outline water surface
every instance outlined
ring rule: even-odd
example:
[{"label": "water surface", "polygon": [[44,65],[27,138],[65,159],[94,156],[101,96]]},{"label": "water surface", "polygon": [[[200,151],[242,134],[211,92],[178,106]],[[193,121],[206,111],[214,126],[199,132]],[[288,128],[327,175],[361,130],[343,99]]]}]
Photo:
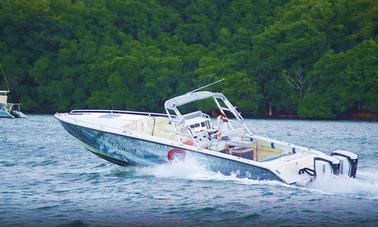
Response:
[{"label": "water surface", "polygon": [[0,210],[0,226],[105,226],[138,225],[247,225],[347,225],[345,224],[376,226],[378,222],[378,123],[374,122],[271,120],[247,120],[247,124],[258,134],[328,152],[338,149],[353,151],[359,155],[359,166],[357,179],[338,179],[333,181],[317,182],[305,188],[285,185],[280,182],[239,179],[234,176],[225,176],[207,170],[192,160],[188,160],[183,164],[170,164],[148,168],[119,167],[95,156],[84,149],[81,143],[67,133],[52,116],[40,115],[33,115],[26,119],[0,119]]}]

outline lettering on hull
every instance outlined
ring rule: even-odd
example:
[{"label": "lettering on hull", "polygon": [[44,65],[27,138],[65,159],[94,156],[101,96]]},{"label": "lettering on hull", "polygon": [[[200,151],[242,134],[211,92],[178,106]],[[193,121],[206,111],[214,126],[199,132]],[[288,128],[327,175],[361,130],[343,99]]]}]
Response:
[{"label": "lettering on hull", "polygon": [[136,148],[129,148],[127,147],[122,143],[116,140],[111,140],[110,143],[112,147],[119,150],[124,151],[131,154],[136,154]]}]

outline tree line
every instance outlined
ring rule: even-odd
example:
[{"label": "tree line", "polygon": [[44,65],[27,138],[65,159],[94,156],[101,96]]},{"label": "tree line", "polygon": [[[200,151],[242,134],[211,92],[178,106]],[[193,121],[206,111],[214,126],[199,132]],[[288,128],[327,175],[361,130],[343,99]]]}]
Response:
[{"label": "tree line", "polygon": [[[357,113],[378,113],[378,5],[376,0],[260,0],[114,0],[110,1],[104,0],[1,0],[0,5],[0,61],[6,73],[12,92],[9,99],[21,102],[27,112],[47,113],[75,108],[107,108],[162,112],[165,100],[221,78],[226,80],[210,88],[215,91],[223,92],[245,116],[294,116],[302,118],[348,118]],[[4,86],[4,82],[0,82],[0,91]]]}]

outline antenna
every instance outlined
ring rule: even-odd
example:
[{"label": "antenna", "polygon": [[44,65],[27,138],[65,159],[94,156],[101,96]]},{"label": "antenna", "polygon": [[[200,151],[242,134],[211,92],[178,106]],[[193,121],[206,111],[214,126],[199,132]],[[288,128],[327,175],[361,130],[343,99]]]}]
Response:
[{"label": "antenna", "polygon": [[9,87],[8,82],[6,78],[6,76],[4,70],[2,66],[2,64],[0,64],[0,67],[3,74],[4,80],[6,85],[7,91],[9,91]]},{"label": "antenna", "polygon": [[196,92],[197,91],[210,86],[223,81],[224,80],[226,79],[224,78],[223,78],[219,80],[208,84],[199,88],[196,89],[189,92],[188,93]]}]

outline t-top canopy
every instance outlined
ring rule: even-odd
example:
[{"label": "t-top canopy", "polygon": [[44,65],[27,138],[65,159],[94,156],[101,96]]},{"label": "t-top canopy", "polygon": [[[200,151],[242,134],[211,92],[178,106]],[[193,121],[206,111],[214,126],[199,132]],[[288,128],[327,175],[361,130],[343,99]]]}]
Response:
[{"label": "t-top canopy", "polygon": [[206,91],[202,91],[200,92],[192,92],[179,96],[173,98],[166,101],[164,106],[166,107],[164,108],[172,108],[175,106],[179,106],[195,101],[206,99],[212,97],[220,98],[222,99],[224,98],[223,94]]}]

